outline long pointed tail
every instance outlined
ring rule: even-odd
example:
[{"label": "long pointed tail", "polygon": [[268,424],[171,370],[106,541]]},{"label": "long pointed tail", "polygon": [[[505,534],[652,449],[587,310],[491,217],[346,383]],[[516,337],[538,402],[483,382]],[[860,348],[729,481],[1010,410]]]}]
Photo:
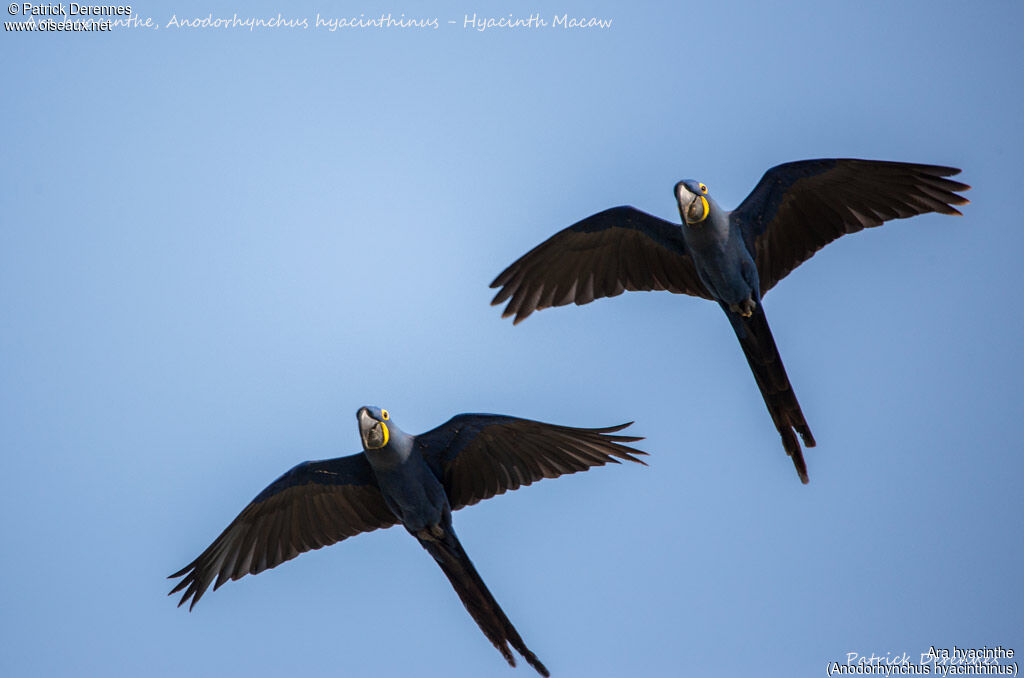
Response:
[{"label": "long pointed tail", "polygon": [[795,434],[799,433],[806,447],[815,447],[815,442],[790,383],[767,321],[762,305],[758,303],[750,317],[745,318],[723,306],[736,334],[775,425],[781,436],[785,450],[792,460],[802,482],[808,483],[807,471],[801,447]]},{"label": "long pointed tail", "polygon": [[550,673],[533,652],[529,650],[488,589],[465,552],[448,522],[441,537],[426,533],[416,535],[421,544],[440,566],[468,611],[485,635],[514,668],[516,662],[509,645],[521,654],[526,661],[542,676],[548,677]]}]

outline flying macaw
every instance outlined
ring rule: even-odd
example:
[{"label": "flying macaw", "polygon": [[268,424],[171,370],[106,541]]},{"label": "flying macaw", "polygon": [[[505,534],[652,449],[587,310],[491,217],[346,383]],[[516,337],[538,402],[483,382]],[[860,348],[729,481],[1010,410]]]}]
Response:
[{"label": "flying macaw", "polygon": [[961,172],[953,167],[854,159],[818,159],[785,163],[768,170],[753,190],[734,211],[724,210],[713,200],[705,183],[689,180],[676,183],[674,192],[683,225],[667,221],[629,206],[615,207],[587,217],[550,237],[511,264],[490,285],[499,289],[491,304],[508,302],[501,317],[514,316],[517,324],[536,310],[573,303],[580,305],[627,291],[665,290],[715,300],[726,314],[742,348],[778,432],[803,484],[809,482],[798,433],[807,447],[814,447],[815,441],[785,371],[762,306],[763,295],[800,264],[834,239],[891,220],[931,212],[960,215],[955,206],[970,202],[955,192],[968,190],[970,186],[947,178]]},{"label": "flying macaw", "polygon": [[636,455],[647,454],[626,445],[643,438],[616,434],[631,423],[596,429],[572,428],[501,415],[461,413],[435,429],[419,435],[409,435],[396,426],[386,409],[363,407],[356,413],[363,451],[355,455],[298,464],[258,494],[199,557],[169,578],[183,577],[169,594],[184,590],[179,606],[190,600],[192,609],[212,583],[215,590],[227,581],[272,568],[303,553],[376,529],[401,524],[439,564],[471,616],[512,667],[517,664],[509,646],[519,652],[539,674],[549,676],[548,670],[523,641],[480,577],[453,530],[452,511],[546,478],[552,478],[623,460],[644,464]]}]

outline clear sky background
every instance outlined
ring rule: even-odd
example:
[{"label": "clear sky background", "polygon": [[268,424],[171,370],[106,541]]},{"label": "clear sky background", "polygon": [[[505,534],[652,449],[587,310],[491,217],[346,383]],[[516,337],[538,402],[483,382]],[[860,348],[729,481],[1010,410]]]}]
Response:
[{"label": "clear sky background", "polygon": [[[6,676],[530,676],[528,666],[513,675],[474,624],[432,559],[400,528],[360,536],[209,593],[191,614],[176,608],[166,576],[192,560],[263,487],[297,462],[358,452],[355,410],[365,403],[387,407],[403,430],[420,433],[463,411],[497,412],[581,427],[635,421],[651,466],[617,466],[541,483],[456,513],[454,522],[466,549],[526,642],[557,676],[818,675],[849,652],[918,656],[930,647],[1008,646],[1024,652],[1022,306],[1020,288],[1024,7],[1018,2],[677,2],[389,3],[361,0],[341,3],[131,3],[162,27],[102,34],[3,34],[0,177],[0,530],[0,673]],[[489,281],[511,261],[559,229],[604,208],[626,203],[676,221],[672,187],[682,177],[703,181],[726,209],[738,204],[768,167],[786,161],[831,155],[955,165],[974,188],[963,218],[927,215],[841,239],[799,268],[767,296],[766,308],[792,381],[819,445],[807,454],[811,484],[799,485],[727,321],[714,303],[665,293],[641,293],[538,313],[516,328],[490,306]],[[224,16],[438,16],[439,30],[167,29],[170,17]],[[481,16],[566,13],[612,19],[610,30],[471,30],[461,25],[474,11]]]}]

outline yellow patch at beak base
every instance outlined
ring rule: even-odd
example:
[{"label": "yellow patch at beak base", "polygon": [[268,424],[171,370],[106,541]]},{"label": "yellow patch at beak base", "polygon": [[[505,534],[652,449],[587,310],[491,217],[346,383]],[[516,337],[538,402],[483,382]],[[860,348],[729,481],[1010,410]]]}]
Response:
[{"label": "yellow patch at beak base", "polygon": [[382,430],[383,439],[380,445],[370,446],[369,442],[364,440],[365,447],[369,450],[377,450],[387,446],[390,438],[390,433],[388,427],[385,423],[378,421],[378,423]]},{"label": "yellow patch at beak base", "polygon": [[706,199],[703,195],[699,195],[703,208],[703,212],[702,216],[698,219],[691,221],[687,220],[687,224],[691,225],[698,224],[702,222],[708,217],[710,209],[708,203]]}]

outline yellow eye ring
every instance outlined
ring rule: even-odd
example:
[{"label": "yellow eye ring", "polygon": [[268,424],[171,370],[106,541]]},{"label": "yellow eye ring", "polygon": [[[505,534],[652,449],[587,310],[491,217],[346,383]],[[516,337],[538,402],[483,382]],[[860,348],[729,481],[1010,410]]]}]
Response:
[{"label": "yellow eye ring", "polygon": [[701,191],[706,194],[707,192],[707,188],[705,184],[701,183],[699,185]]},{"label": "yellow eye ring", "polygon": [[381,411],[382,419],[386,422],[389,418],[389,414],[386,409]]}]

